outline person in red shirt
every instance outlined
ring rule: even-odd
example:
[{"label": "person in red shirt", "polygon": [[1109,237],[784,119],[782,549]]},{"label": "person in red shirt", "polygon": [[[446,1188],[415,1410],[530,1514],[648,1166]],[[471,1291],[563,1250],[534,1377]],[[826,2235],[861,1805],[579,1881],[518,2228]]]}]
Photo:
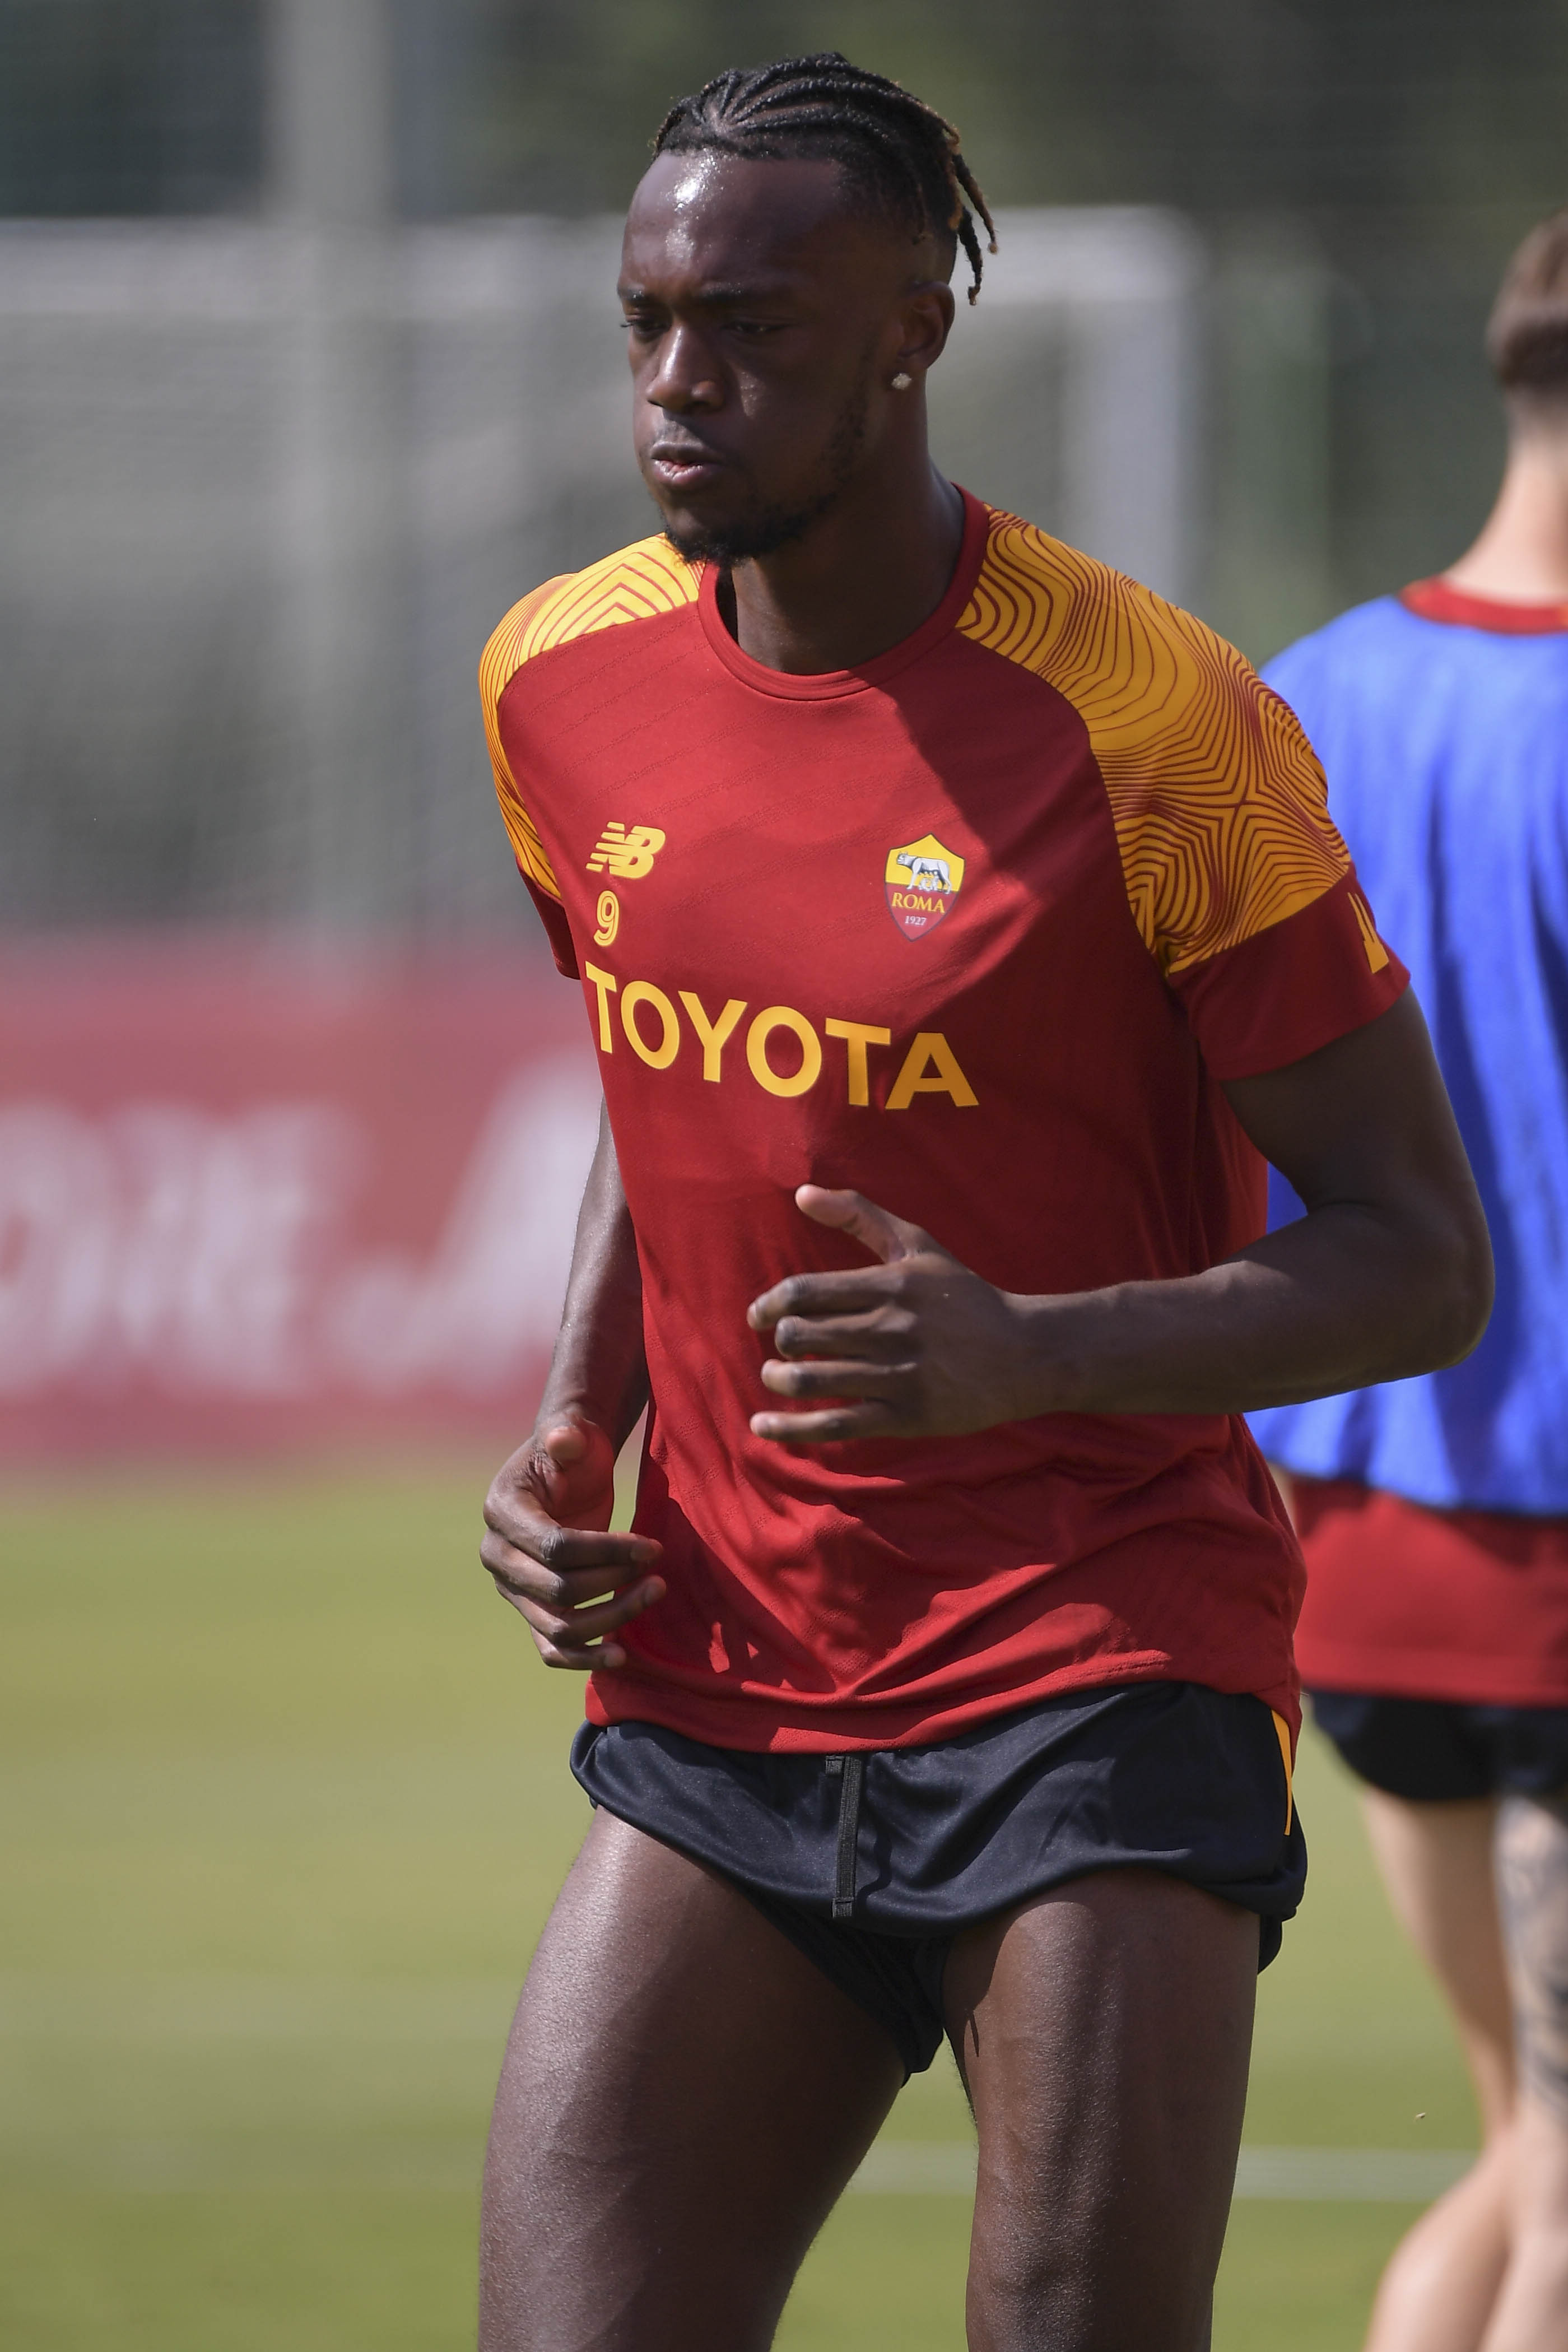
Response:
[{"label": "person in red shirt", "polygon": [[1378,2291],[1365,2352],[1550,2352],[1568,2341],[1568,211],[1533,229],[1507,267],[1486,341],[1506,408],[1510,455],[1495,508],[1477,541],[1446,573],[1346,613],[1276,658],[1270,676],[1307,724],[1325,762],[1336,813],[1435,1012],[1433,1034],[1497,1247],[1497,1308],[1483,1344],[1460,1370],[1264,1412],[1253,1434],[1290,1475],[1309,1576],[1296,1649],[1317,1722],[1360,1780],[1373,1845],[1393,1906],[1444,1993],[1473,2078],[1483,2144],[1470,2170],[1416,2221],[1389,2262]]},{"label": "person in red shirt", "polygon": [[[1299,1897],[1305,1855],[1290,1794],[1300,1553],[1241,1412],[1454,1360],[1475,1342],[1490,1295],[1486,1230],[1418,1013],[1360,894],[1301,729],[1231,647],[1144,588],[948,484],[928,457],[922,386],[949,332],[959,244],[978,286],[985,206],[948,125],[904,91],[831,54],[722,76],[671,110],[631,209],[622,267],[638,455],[664,532],[523,598],[486,648],[480,677],[503,816],[561,968],[580,984],[606,1098],[555,1360],[534,1433],[493,1484],[482,1559],[551,1664],[591,1675],[572,1763],[598,1813],[528,1971],[498,2091],[486,2178],[481,2339],[486,2347],[763,2346],[807,2247],[909,2074],[951,2040],[981,2145],[968,2308],[974,2346],[1194,2349],[1205,2342],[1245,2096],[1254,1980]],[[613,1458],[648,1407],[633,1530],[608,1533]],[[1284,1168],[1310,1210],[1291,1232],[1264,1238],[1266,1160]]]}]

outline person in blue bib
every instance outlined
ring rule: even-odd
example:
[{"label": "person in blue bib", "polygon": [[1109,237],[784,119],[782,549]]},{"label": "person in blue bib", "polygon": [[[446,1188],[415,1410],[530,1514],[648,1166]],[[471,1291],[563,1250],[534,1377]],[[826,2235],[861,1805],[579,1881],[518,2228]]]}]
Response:
[{"label": "person in blue bib", "polygon": [[[1535,229],[1511,263],[1489,327],[1489,352],[1507,404],[1510,454],[1497,505],[1474,547],[1445,573],[1352,611],[1281,656],[1264,674],[1303,721],[1327,772],[1331,807],[1381,923],[1412,973],[1484,1202],[1497,1259],[1497,1306],[1481,1345],[1458,1367],[1250,1416],[1264,1453],[1291,1474],[1309,1575],[1296,1655],[1319,1722],[1365,1783],[1369,1830],[1394,1906],[1446,1993],[1479,2095],[1485,2144],[1476,2166],[1404,2239],[1379,2288],[1367,2352],[1542,2352],[1568,2344],[1568,210]],[[1301,1213],[1277,1177],[1272,1224]]]}]

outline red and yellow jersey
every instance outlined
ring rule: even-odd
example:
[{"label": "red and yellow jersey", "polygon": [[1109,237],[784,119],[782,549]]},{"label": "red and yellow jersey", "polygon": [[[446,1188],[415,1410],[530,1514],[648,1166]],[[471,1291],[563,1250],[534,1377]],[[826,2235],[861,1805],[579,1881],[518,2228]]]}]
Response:
[{"label": "red and yellow jersey", "polygon": [[744,1321],[749,1299],[789,1271],[864,1263],[857,1246],[803,1218],[791,1198],[800,1181],[853,1187],[926,1229],[986,1278],[1013,1292],[1066,1292],[1200,1271],[1264,1230],[1265,1177],[1218,1083],[1289,1064],[1385,1011],[1405,980],[1377,936],[1326,809],[1322,775],[1294,719],[1239,656],[1188,614],[1020,521],[968,499],[961,558],[946,598],[913,637],[854,671],[793,677],[750,660],[723,625],[714,580],[653,539],[537,591],[508,614],[486,651],[480,676],[503,815],[563,971],[580,977],[643,1269],[652,1413],[635,1524],[664,1543],[668,1595],[630,1629],[628,1667],[591,1685],[592,1719],[645,1718],[733,1748],[825,1750],[928,1742],[1051,1692],[1141,1678],[1188,1678],[1295,1713],[1291,1646],[1301,1561],[1282,1510],[1240,1418],[1053,1415],[961,1437],[789,1453],[749,1433],[767,1345]]}]

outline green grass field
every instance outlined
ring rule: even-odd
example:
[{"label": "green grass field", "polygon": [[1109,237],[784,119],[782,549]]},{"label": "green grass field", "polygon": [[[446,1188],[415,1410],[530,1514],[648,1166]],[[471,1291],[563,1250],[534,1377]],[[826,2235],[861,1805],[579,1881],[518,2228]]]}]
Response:
[{"label": "green grass field", "polygon": [[[495,1600],[475,1559],[481,1471],[114,1486],[0,1500],[0,1759],[5,1865],[0,1874],[0,2341],[20,2352],[424,2352],[471,2344],[476,2189],[487,2106],[510,2005],[530,1948],[588,1816],[564,1762],[580,1689],[537,1667],[521,1625]],[[1474,2137],[1469,2095],[1435,2000],[1386,1919],[1338,1769],[1309,1746],[1299,1780],[1314,1865],[1307,1908],[1263,1983],[1248,2140],[1267,2145],[1454,2149]],[[845,2200],[804,2270],[779,2340],[787,2352],[958,2352],[967,2211],[961,2194],[860,2194]],[[1215,2336],[1222,2352],[1354,2352],[1379,2264],[1416,2208],[1404,2204],[1244,2200],[1234,2208]],[[900,2100],[888,2136],[951,2144],[968,2136],[962,2098],[946,2060]]]}]

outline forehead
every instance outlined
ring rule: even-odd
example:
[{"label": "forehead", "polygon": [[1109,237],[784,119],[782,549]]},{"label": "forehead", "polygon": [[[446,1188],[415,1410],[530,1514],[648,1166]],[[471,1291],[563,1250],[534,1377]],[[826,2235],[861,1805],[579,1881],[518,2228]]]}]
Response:
[{"label": "forehead", "polygon": [[798,158],[766,161],[707,152],[658,156],[639,185],[629,211],[622,247],[622,289],[695,289],[704,285],[758,287],[830,276],[871,284],[909,278],[915,243],[854,194],[839,166],[830,160]]}]

